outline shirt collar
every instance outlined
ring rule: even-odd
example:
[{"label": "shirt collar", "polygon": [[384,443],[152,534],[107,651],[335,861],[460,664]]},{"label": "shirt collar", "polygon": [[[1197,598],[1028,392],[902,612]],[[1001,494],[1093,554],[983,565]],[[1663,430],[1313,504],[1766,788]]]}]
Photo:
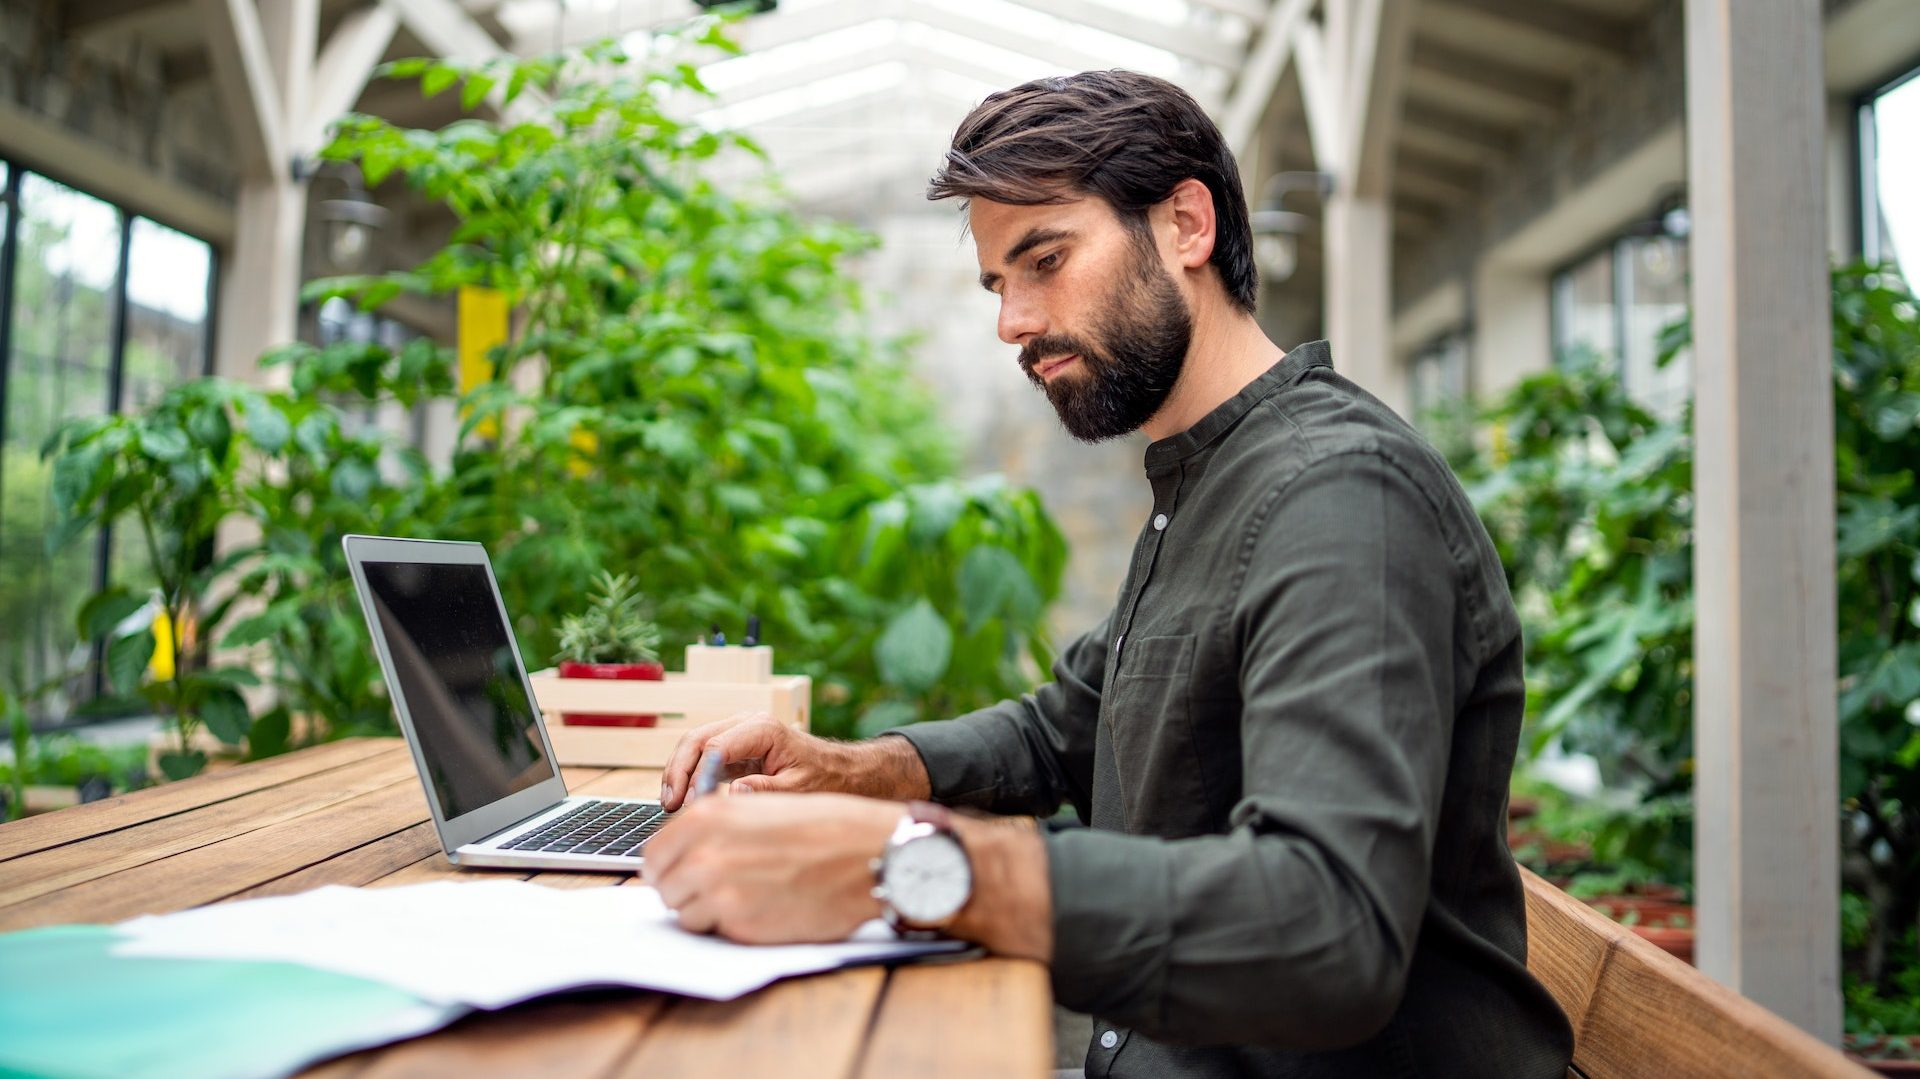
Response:
[{"label": "shirt collar", "polygon": [[1302,344],[1287,352],[1281,361],[1250,383],[1236,395],[1218,406],[1186,430],[1149,444],[1145,453],[1145,468],[1150,474],[1170,467],[1206,447],[1239,422],[1253,406],[1296,382],[1312,367],[1332,367],[1329,344],[1321,340]]}]

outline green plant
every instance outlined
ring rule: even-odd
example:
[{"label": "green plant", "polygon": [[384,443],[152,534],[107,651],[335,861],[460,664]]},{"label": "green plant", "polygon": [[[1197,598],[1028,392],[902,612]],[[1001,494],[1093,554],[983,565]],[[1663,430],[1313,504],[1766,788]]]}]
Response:
[{"label": "green plant", "polygon": [[92,703],[95,708],[125,707],[131,699],[169,718],[176,745],[158,758],[168,778],[183,778],[204,768],[205,754],[190,743],[193,730],[202,723],[220,740],[234,745],[246,737],[253,721],[240,689],[260,682],[246,667],[212,663],[209,637],[231,607],[232,599],[212,601],[213,583],[236,562],[234,557],[212,558],[216,530],[231,510],[241,453],[235,422],[236,412],[250,409],[248,390],[216,380],[195,380],[174,387],[144,413],[70,420],[54,432],[43,451],[53,462],[54,527],[46,537],[50,555],[89,529],[121,523],[134,527],[158,596],[115,585],[88,598],[76,616],[82,640],[105,640],[105,670],[112,693]]},{"label": "green plant", "polygon": [[643,599],[632,577],[603,571],[595,580],[591,597],[583,609],[562,619],[555,661],[619,664],[651,663],[657,661],[661,635],[659,627],[642,614]]},{"label": "green plant", "polygon": [[[1579,362],[1529,381],[1485,413],[1483,433],[1458,462],[1506,564],[1528,630],[1529,702],[1536,748],[1557,737],[1569,749],[1596,755],[1608,780],[1629,785],[1651,812],[1633,840],[1637,858],[1676,882],[1690,875],[1691,824],[1685,809],[1691,788],[1692,468],[1689,413],[1663,422],[1632,405],[1606,367]],[[1908,285],[1886,269],[1852,264],[1832,276],[1840,750],[1843,877],[1856,902],[1848,975],[1877,999],[1912,1000],[1903,983],[1918,961],[1895,945],[1920,922],[1920,541],[1920,316]],[[1691,332],[1684,321],[1663,334],[1663,363],[1688,346]]]},{"label": "green plant", "polygon": [[[716,162],[751,160],[758,150],[741,137],[674,118],[665,100],[705,94],[693,66],[639,63],[608,43],[579,54],[463,66],[419,59],[389,65],[388,75],[417,82],[427,95],[458,90],[468,107],[495,96],[513,120],[464,119],[437,131],[407,130],[368,116],[345,119],[324,156],[357,164],[372,184],[397,177],[457,221],[449,245],[408,271],[316,283],[308,297],[346,295],[372,308],[405,291],[441,296],[467,285],[499,290],[519,314],[510,338],[491,352],[492,376],[462,395],[464,425],[436,534],[488,542],[525,653],[549,656],[578,581],[606,566],[634,577],[672,637],[692,640],[706,625],[759,614],[784,667],[813,675],[821,689],[816,725],[832,733],[865,732],[984,704],[1026,686],[1048,658],[1043,611],[1057,592],[1065,544],[1033,496],[994,482],[953,482],[954,457],[898,341],[873,339],[860,324],[865,297],[844,266],[872,237],[781,209],[776,190],[743,198],[712,182]],[[714,24],[699,22],[676,48],[731,49]]]},{"label": "green plant", "polygon": [[105,780],[112,792],[124,792],[145,786],[148,749],[145,745],[102,746],[83,741],[70,735],[44,735],[27,741],[24,753],[17,749],[13,761],[0,764],[0,776],[4,776],[15,791],[23,795],[26,785],[76,787],[93,780]]}]

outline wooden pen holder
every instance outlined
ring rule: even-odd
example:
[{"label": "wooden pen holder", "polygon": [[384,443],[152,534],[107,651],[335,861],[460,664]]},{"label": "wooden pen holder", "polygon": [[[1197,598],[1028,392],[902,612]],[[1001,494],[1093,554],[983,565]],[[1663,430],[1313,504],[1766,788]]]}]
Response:
[{"label": "wooden pen holder", "polygon": [[[603,767],[663,767],[680,739],[693,726],[745,712],[764,712],[776,721],[803,730],[810,729],[810,677],[772,674],[772,648],[688,645],[686,672],[668,672],[663,681],[621,681],[561,678],[551,669],[529,675],[538,708],[545,714],[548,733],[560,765]],[[559,718],[561,712],[580,714],[657,714],[661,719],[656,727],[564,726]]]}]

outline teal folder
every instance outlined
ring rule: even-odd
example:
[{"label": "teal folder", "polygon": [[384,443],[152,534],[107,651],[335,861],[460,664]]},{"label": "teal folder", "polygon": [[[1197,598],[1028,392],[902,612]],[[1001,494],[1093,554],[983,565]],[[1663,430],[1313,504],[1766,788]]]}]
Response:
[{"label": "teal folder", "polygon": [[118,938],[112,927],[80,925],[31,930],[0,935],[0,1077],[214,1079],[286,1075],[331,1056],[423,1034],[448,1024],[471,1009],[433,1004],[381,983],[287,963],[114,957],[110,950]]}]

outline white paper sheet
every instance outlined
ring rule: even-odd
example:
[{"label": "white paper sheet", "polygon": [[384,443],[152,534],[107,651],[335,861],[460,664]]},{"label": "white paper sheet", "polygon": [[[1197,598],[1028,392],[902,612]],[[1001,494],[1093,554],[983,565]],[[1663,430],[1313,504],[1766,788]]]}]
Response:
[{"label": "white paper sheet", "polygon": [[884,923],[871,922],[845,943],[749,947],[683,931],[653,889],[640,886],[558,889],[517,881],[443,882],[384,889],[331,886],[292,896],[229,903],[124,922],[114,955],[281,960],[377,980],[437,1003],[496,1008],[545,994],[595,985],[625,985],[717,1000],[730,1000],[781,978],[847,966],[962,949],[960,942],[901,942]]}]

